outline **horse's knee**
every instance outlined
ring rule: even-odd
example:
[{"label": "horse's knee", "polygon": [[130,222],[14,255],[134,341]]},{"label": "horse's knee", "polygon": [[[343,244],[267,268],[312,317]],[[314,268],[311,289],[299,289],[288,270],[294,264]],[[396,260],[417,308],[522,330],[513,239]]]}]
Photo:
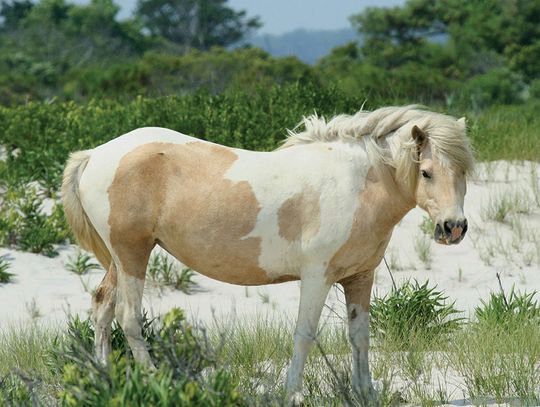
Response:
[{"label": "horse's knee", "polygon": [[114,311],[116,303],[116,292],[115,288],[107,287],[109,286],[100,285],[95,292],[92,297],[92,317],[95,324],[101,323],[102,321],[106,324],[110,324],[114,316]]},{"label": "horse's knee", "polygon": [[92,296],[92,305],[94,316],[98,318],[102,315],[105,317],[112,317],[114,313],[114,308],[116,304],[116,270],[113,264]]},{"label": "horse's knee", "polygon": [[294,341],[299,350],[309,350],[313,345],[315,341],[315,334],[311,333],[300,332],[296,331],[294,335]]}]

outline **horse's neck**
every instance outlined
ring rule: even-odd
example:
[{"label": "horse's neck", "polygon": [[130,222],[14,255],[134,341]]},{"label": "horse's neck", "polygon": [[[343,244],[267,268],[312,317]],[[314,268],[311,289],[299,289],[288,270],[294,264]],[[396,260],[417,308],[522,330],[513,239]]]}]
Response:
[{"label": "horse's neck", "polygon": [[386,180],[373,168],[371,168],[368,173],[365,185],[359,197],[360,210],[370,219],[371,227],[373,231],[382,235],[386,235],[390,233],[394,227],[416,204],[401,192],[399,186],[395,182],[393,185]]}]

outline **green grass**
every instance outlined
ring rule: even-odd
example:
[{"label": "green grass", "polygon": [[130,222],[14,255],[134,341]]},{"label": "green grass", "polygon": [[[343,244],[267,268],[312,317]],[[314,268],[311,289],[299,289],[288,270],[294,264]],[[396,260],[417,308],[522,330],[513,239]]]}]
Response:
[{"label": "green grass", "polygon": [[523,160],[540,161],[540,137],[538,137],[538,129],[540,125],[540,117],[538,113],[540,106],[540,100],[531,100],[527,103],[520,105],[494,106],[483,111],[478,114],[468,114],[469,122],[469,133],[479,161],[505,160]]},{"label": "green grass", "polygon": [[420,230],[426,235],[431,236],[433,235],[435,229],[435,225],[431,218],[427,216],[424,216],[419,226]]},{"label": "green grass", "polygon": [[431,248],[432,236],[429,236],[423,233],[422,233],[415,236],[413,244],[414,244],[414,248],[420,260],[428,270],[431,269],[432,255]]},{"label": "green grass", "polygon": [[[282,405],[284,401],[283,383],[292,352],[293,336],[293,320],[261,317],[237,321],[220,320],[202,330],[185,325],[175,325],[184,318],[179,311],[174,311],[144,330],[158,366],[157,374],[152,374],[121,355],[126,343],[117,327],[113,333],[116,360],[109,369],[102,369],[89,360],[93,332],[87,320],[71,323],[69,330],[39,326],[10,326],[0,333],[0,401],[28,404],[33,395],[43,404],[86,405],[113,397],[137,405],[142,401],[182,406],[181,398],[189,396],[195,405],[219,405],[203,402],[207,390],[226,405]],[[412,405],[437,405],[470,396],[477,405],[493,399],[499,402],[520,402],[524,405],[536,405],[540,400],[540,325],[528,311],[508,329],[492,318],[466,321],[445,332],[443,338],[429,329],[409,329],[405,342],[394,335],[376,335],[372,340],[370,365],[373,377],[377,381],[381,406]],[[344,321],[333,320],[322,324],[318,342],[307,361],[304,384],[305,406],[358,404],[350,385],[350,353]],[[426,295],[414,294],[410,309],[440,300],[439,293],[418,286],[418,290]],[[386,318],[396,319],[400,313],[409,313],[391,305],[397,303],[394,293],[394,301],[384,305]],[[506,313],[492,298],[478,307],[493,313]],[[193,369],[192,384],[188,386],[182,369]],[[372,324],[380,326],[380,313],[374,313]],[[518,301],[515,296],[507,295],[506,300],[512,303]],[[219,376],[218,371],[226,371],[225,376]]]},{"label": "green grass", "polygon": [[55,328],[34,324],[30,325],[11,325],[0,330],[0,381],[4,379],[4,383],[0,387],[0,404],[7,405],[29,405],[33,397],[42,405],[53,405],[57,398],[57,392],[59,384],[59,378],[51,369],[52,360],[51,353],[55,347],[55,338],[58,332]]},{"label": "green grass", "polygon": [[478,403],[486,399],[493,398],[499,403],[518,400],[523,405],[538,405],[540,401],[540,325],[531,323],[515,324],[510,329],[506,326],[490,323],[484,324],[470,325],[460,333],[455,335],[449,343],[448,352],[446,356],[447,362],[459,375],[465,383],[465,388],[472,399]]},{"label": "green grass", "polygon": [[186,294],[193,294],[198,288],[197,284],[193,281],[195,274],[193,270],[185,267],[180,268],[179,263],[177,261],[163,253],[159,253],[151,256],[147,269],[147,277],[152,281],[158,284],[170,287]]},{"label": "green grass", "polygon": [[94,262],[92,256],[79,250],[75,256],[70,256],[67,263],[65,264],[65,268],[70,271],[80,276],[86,274],[91,270],[100,269],[101,267],[98,263]]},{"label": "green grass", "polygon": [[481,216],[483,220],[488,221],[504,222],[508,221],[509,217],[514,214],[528,214],[532,211],[533,204],[527,192],[523,191],[508,191],[503,193],[493,194],[490,197],[488,202],[481,207]]},{"label": "green grass", "polygon": [[3,284],[11,282],[12,278],[14,275],[13,273],[9,273],[8,271],[11,265],[11,264],[6,255],[2,256],[0,256],[0,284]]}]

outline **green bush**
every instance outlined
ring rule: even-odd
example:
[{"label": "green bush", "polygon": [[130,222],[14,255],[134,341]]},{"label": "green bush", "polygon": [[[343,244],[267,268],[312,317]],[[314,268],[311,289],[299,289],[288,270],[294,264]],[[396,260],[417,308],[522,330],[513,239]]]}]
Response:
[{"label": "green bush", "polygon": [[481,304],[475,308],[475,315],[477,320],[481,324],[511,328],[528,322],[540,324],[540,304],[535,299],[536,291],[528,293],[526,292],[521,293],[515,291],[513,286],[508,296],[502,291],[498,293],[491,293],[488,301],[481,300]]},{"label": "green bush", "polygon": [[10,261],[8,260],[6,255],[3,256],[0,256],[0,284],[2,284],[9,283],[14,275],[14,274],[7,272],[10,267]]},{"label": "green bush", "polygon": [[192,269],[188,268],[180,268],[177,262],[173,260],[164,254],[159,254],[151,256],[147,269],[147,277],[152,281],[169,286],[186,294],[190,294],[197,289],[197,285],[193,280],[194,273]]},{"label": "green bush", "polygon": [[441,291],[437,291],[436,287],[428,288],[428,282],[421,284],[415,281],[407,281],[400,286],[391,290],[385,297],[375,297],[371,304],[371,327],[373,336],[381,340],[392,341],[406,349],[415,337],[420,336],[429,340],[455,331],[460,325],[463,319],[455,316],[460,312],[455,309],[453,304],[446,304],[447,297]]},{"label": "green bush", "polygon": [[186,322],[182,311],[174,308],[159,321],[150,321],[144,317],[143,332],[158,370],[153,371],[132,361],[127,354],[126,342],[118,326],[113,328],[113,353],[108,367],[102,366],[94,360],[92,353],[93,332],[89,321],[74,320],[70,324],[67,336],[58,342],[63,345],[55,354],[53,367],[62,374],[62,389],[60,393],[61,405],[68,406],[119,406],[123,405],[140,406],[230,406],[243,404],[231,375],[222,367],[218,367],[213,350],[203,332],[197,331]]},{"label": "green bush", "polygon": [[70,256],[67,263],[64,265],[67,270],[79,275],[83,275],[87,273],[91,270],[100,269],[101,267],[98,263],[93,262],[93,258],[89,254],[78,251],[75,256]]},{"label": "green bush", "polygon": [[51,215],[45,214],[42,209],[43,199],[38,196],[34,188],[17,187],[9,190],[5,193],[3,204],[0,210],[0,245],[14,247],[21,250],[53,256],[57,254],[53,245],[64,242],[69,234],[63,216],[62,208],[58,205],[54,205]]},{"label": "green bush", "polygon": [[478,114],[467,114],[469,132],[478,160],[525,160],[540,161],[540,137],[538,137],[538,129],[540,125],[540,100],[530,100],[523,105],[505,106],[494,106]]},{"label": "green bush", "polygon": [[511,104],[523,102],[525,84],[520,75],[513,72],[506,68],[495,68],[483,74],[470,78],[464,85],[461,92],[458,96],[463,106],[468,106],[476,110],[483,109],[490,106],[500,104]]},{"label": "green bush", "polygon": [[29,386],[22,380],[20,376],[13,372],[0,379],[0,403],[3,405],[8,406],[14,405],[21,406],[32,405],[32,391],[30,386]]},{"label": "green bush", "polygon": [[540,79],[537,79],[532,81],[529,87],[529,96],[532,98],[536,99],[540,99]]}]

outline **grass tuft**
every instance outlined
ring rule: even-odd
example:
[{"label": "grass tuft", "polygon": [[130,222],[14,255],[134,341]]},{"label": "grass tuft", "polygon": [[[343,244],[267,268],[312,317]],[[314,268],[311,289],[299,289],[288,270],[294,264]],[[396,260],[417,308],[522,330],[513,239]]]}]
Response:
[{"label": "grass tuft", "polygon": [[420,230],[426,235],[431,236],[433,235],[435,229],[435,225],[433,221],[432,221],[430,217],[424,216],[422,221],[419,226]]},{"label": "grass tuft", "polygon": [[11,263],[8,259],[7,255],[2,255],[4,256],[0,256],[0,284],[10,283],[14,274],[8,272],[9,268],[11,267]]},{"label": "grass tuft", "polygon": [[461,312],[454,308],[454,304],[446,304],[448,297],[444,296],[443,292],[436,290],[436,287],[428,288],[428,281],[422,284],[415,280],[406,282],[383,297],[375,297],[371,304],[371,320],[372,334],[377,340],[394,341],[402,347],[406,347],[410,345],[420,332],[425,338],[433,338],[445,335],[457,329],[463,320],[455,316]]},{"label": "grass tuft", "polygon": [[525,192],[519,192],[515,191],[502,194],[494,195],[491,196],[487,204],[481,208],[481,216],[484,221],[489,221],[504,222],[508,220],[509,215],[514,214],[527,214],[531,212],[532,206],[529,195]]},{"label": "grass tuft", "polygon": [[420,260],[428,270],[431,269],[432,256],[431,249],[431,245],[432,239],[424,234],[420,234],[415,236],[414,243],[414,248]]},{"label": "grass tuft", "polygon": [[193,280],[195,274],[193,270],[189,268],[180,268],[177,262],[166,255],[161,253],[152,256],[149,262],[147,270],[147,276],[154,282],[171,287],[186,294],[191,294],[199,288]]},{"label": "grass tuft", "polygon": [[521,293],[515,291],[513,286],[508,295],[502,290],[498,293],[491,293],[488,301],[481,300],[481,304],[475,308],[475,315],[479,324],[496,325],[502,328],[507,327],[513,327],[517,324],[536,323],[540,326],[540,304],[535,299],[536,291],[528,293],[526,292]]},{"label": "grass tuft", "polygon": [[67,270],[72,272],[80,276],[86,274],[92,270],[99,269],[102,267],[97,263],[93,262],[93,257],[87,253],[80,251],[79,250],[75,256],[70,256],[65,266]]}]

